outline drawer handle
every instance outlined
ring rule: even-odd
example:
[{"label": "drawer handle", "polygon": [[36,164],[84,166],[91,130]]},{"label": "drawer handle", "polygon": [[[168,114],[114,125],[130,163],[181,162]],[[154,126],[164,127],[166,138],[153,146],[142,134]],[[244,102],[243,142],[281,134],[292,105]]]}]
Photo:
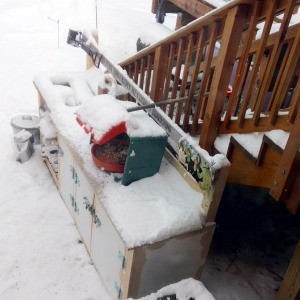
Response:
[{"label": "drawer handle", "polygon": [[71,193],[70,195],[71,205],[73,209],[74,212],[78,214],[79,214],[79,209],[74,197]]},{"label": "drawer handle", "polygon": [[100,227],[102,224],[101,220],[99,218],[96,214],[95,210],[88,200],[87,196],[83,197],[83,203],[85,206],[86,210],[88,210],[90,212],[93,219],[93,221],[96,226],[96,227]]},{"label": "drawer handle", "polygon": [[96,214],[94,209],[93,212],[93,216],[92,214],[93,218],[93,221],[96,226],[96,227],[100,227],[102,224],[102,223],[97,215]]}]

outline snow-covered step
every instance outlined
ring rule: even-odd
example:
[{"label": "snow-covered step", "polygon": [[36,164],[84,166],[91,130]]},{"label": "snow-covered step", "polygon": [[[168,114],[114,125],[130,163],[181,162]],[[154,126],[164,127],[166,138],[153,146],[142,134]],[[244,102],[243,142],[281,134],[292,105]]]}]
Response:
[{"label": "snow-covered step", "polygon": [[266,132],[255,132],[253,133],[233,134],[234,139],[252,156],[255,158],[257,158],[259,154],[262,142],[263,137],[265,133]]},{"label": "snow-covered step", "polygon": [[289,136],[290,133],[282,130],[273,130],[271,131],[266,133],[265,135],[279,147],[283,150],[284,150],[288,140]]},{"label": "snow-covered step", "polygon": [[265,133],[266,132],[253,132],[255,133],[231,134],[222,134],[218,136],[214,144],[215,147],[217,151],[221,153],[226,155],[227,153],[231,137],[233,137],[249,154],[255,158],[257,158],[259,153],[262,142],[263,137]]}]

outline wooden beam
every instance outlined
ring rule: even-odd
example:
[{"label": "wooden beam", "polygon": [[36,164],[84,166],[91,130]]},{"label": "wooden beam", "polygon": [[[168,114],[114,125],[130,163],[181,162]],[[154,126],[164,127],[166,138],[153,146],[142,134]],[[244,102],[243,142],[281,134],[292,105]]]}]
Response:
[{"label": "wooden beam", "polygon": [[231,163],[230,170],[227,182],[229,183],[268,188],[272,187],[274,173],[277,169],[280,161],[280,154],[275,150],[270,147],[266,148],[265,157],[263,162],[259,167],[256,163],[256,160],[240,145],[238,147],[235,143],[231,150],[230,157],[228,157]]},{"label": "wooden beam", "polygon": [[154,61],[153,77],[152,78],[151,92],[150,96],[151,98],[154,102],[162,100],[164,81],[165,83],[165,75],[167,66],[168,56],[167,57],[168,52],[168,48],[165,46],[158,46],[155,52]]},{"label": "wooden beam", "polygon": [[202,0],[188,0],[190,1],[182,0],[169,0],[169,1],[188,13],[196,18],[198,18],[208,13],[215,8],[214,6],[207,2]]},{"label": "wooden beam", "polygon": [[221,111],[226,97],[226,93],[233,67],[237,50],[241,39],[242,30],[246,20],[249,7],[248,5],[238,5],[231,9],[228,13],[225,24],[226,31],[224,30],[222,38],[220,51],[218,56],[213,78],[212,81],[212,87],[208,99],[207,107],[203,124],[200,143],[200,146],[212,153],[213,149],[213,145],[218,132]]},{"label": "wooden beam", "polygon": [[225,124],[221,123],[219,130],[220,135],[221,134],[232,133],[240,132],[238,133],[260,132],[268,131],[276,129],[280,129],[282,130],[289,131],[292,129],[292,125],[293,124],[288,121],[288,115],[287,114],[283,115],[279,115],[277,121],[275,125],[270,124],[270,120],[267,116],[261,119],[259,126],[255,126],[253,123],[251,118],[247,119],[245,119],[244,124],[242,128],[239,128],[239,125],[237,120],[231,120],[230,127],[228,128],[225,127]]},{"label": "wooden beam", "polygon": [[300,241],[298,241],[298,243],[295,249],[293,256],[291,260],[284,278],[281,284],[280,289],[277,295],[276,300],[292,300],[297,298],[298,300],[297,294],[299,297],[300,283]]},{"label": "wooden beam", "polygon": [[[195,36],[196,37],[194,33],[191,33],[188,38],[188,42],[187,51],[186,53],[184,65],[183,72],[181,80],[181,85],[180,90],[179,97],[183,97],[185,94],[187,86],[187,82],[189,73],[189,69],[193,52],[195,40]],[[183,104],[182,102],[177,104],[177,111],[175,121],[176,124],[180,124],[180,120],[182,115],[183,108]]]},{"label": "wooden beam", "polygon": [[295,174],[293,174],[293,170],[296,162],[297,157],[299,157],[299,153],[300,139],[299,135],[300,129],[300,112],[298,108],[298,113],[296,117],[295,122],[286,145],[284,152],[281,159],[280,164],[274,177],[274,183],[270,190],[272,197],[278,200],[288,199],[290,190],[293,188],[293,184],[295,179]]}]

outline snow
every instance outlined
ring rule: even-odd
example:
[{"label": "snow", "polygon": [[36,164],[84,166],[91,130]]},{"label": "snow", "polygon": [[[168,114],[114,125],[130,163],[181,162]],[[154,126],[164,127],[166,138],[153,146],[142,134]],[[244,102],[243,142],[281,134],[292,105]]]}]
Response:
[{"label": "snow", "polygon": [[[48,72],[34,80],[39,86],[45,99],[53,99],[50,116],[63,134],[68,135],[70,144],[77,147],[82,158],[87,157],[88,137],[75,122],[74,116],[77,106],[96,93],[95,87],[101,78],[95,78],[85,71],[81,81],[64,81],[69,73],[85,70],[85,54],[81,51],[65,44],[68,31],[71,26],[84,27],[95,27],[95,1],[59,0],[0,1],[1,63],[0,78],[1,82],[0,115],[1,124],[0,165],[1,170],[0,179],[1,196],[0,201],[0,254],[2,259],[0,277],[0,300],[55,299],[75,300],[84,299],[110,299],[82,243],[76,227],[64,204],[50,175],[42,160],[39,146],[35,146],[36,152],[24,165],[16,161],[17,149],[14,141],[10,121],[13,116],[21,114],[38,114],[37,101],[37,93],[32,83],[35,73]],[[151,1],[120,1],[103,0],[98,2],[98,16],[100,44],[115,62],[121,61],[135,53],[135,42],[138,36],[137,28],[141,28],[147,23],[153,22],[154,17],[150,12]],[[153,208],[164,208],[170,204],[167,199],[161,198]],[[60,44],[57,48],[57,25],[48,18],[60,21]],[[96,168],[90,161],[85,168],[92,170]],[[148,181],[137,183],[144,189]],[[54,136],[53,127],[49,133],[49,138]],[[149,208],[154,202],[148,199]],[[160,181],[159,174],[153,180]],[[171,211],[176,212],[176,208],[171,207]],[[191,217],[186,213],[185,218]],[[53,89],[48,88],[55,85]]]},{"label": "snow", "polygon": [[282,149],[285,149],[285,147],[287,143],[289,136],[289,132],[288,132],[281,130],[273,130],[271,131],[266,133],[266,137],[267,136],[277,145]]},{"label": "snow", "polygon": [[164,25],[156,22],[148,24],[145,28],[142,29],[140,34],[139,37],[144,44],[147,45],[152,45],[168,36],[173,32],[171,29]]},{"label": "snow", "polygon": [[[192,278],[188,278],[181,281],[177,283],[169,285],[150,295],[145,297],[140,298],[139,300],[156,300],[161,297],[168,295],[170,296],[176,294],[176,299],[179,300],[195,299],[196,300],[213,300],[215,299],[207,290],[202,283]],[[172,300],[170,298],[166,300]],[[134,300],[130,298],[129,300]]]},{"label": "snow", "polygon": [[[64,90],[59,89],[43,76],[41,79],[38,75],[35,79],[35,84],[49,98],[45,98],[46,104],[51,108],[50,115],[56,127],[70,147],[81,167],[95,189],[98,200],[102,202],[111,219],[126,245],[130,248],[162,240],[186,232],[200,229],[204,223],[205,217],[201,207],[203,196],[200,192],[192,189],[178,173],[174,167],[164,160],[159,173],[151,177],[143,179],[126,187],[115,181],[114,175],[109,175],[95,166],[92,161],[90,151],[89,137],[76,122],[74,112],[79,115],[81,121],[92,127],[97,140],[112,127],[125,119],[129,136],[165,136],[165,132],[143,111],[128,113],[124,106],[129,107],[136,106],[136,104],[117,100],[111,95],[103,95],[93,96],[79,106],[70,106],[66,105]],[[75,78],[76,73],[72,73]]]}]

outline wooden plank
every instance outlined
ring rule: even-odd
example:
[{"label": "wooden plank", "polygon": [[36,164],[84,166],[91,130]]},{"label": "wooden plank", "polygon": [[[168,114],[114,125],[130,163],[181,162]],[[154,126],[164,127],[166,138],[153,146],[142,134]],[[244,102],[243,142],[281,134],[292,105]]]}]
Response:
[{"label": "wooden plank", "polygon": [[253,121],[256,126],[259,123],[260,117],[265,100],[266,95],[268,91],[278,60],[283,44],[285,37],[286,31],[288,27],[296,2],[296,0],[291,0],[288,4],[286,9],[284,15],[278,34],[279,34],[279,38],[275,43],[272,50],[270,60],[266,72],[267,76],[264,76],[260,91],[255,108],[253,117]]},{"label": "wooden plank", "polygon": [[[185,60],[182,77],[181,80],[181,84],[180,88],[179,97],[184,97],[187,86],[187,83],[191,61],[195,40],[195,34],[191,33],[188,38],[188,46],[185,58]],[[182,116],[183,107],[183,103],[181,102],[177,104],[177,109],[175,121],[176,124],[180,125],[180,121]]]},{"label": "wooden plank", "polygon": [[215,174],[215,180],[213,194],[210,205],[209,206],[206,213],[206,222],[214,222],[216,217],[223,193],[227,180],[230,170],[230,166],[220,169],[220,171]]},{"label": "wooden plank", "polygon": [[213,9],[215,8],[213,5],[205,1],[201,0],[191,0],[187,1],[183,0],[168,0],[180,8],[196,18],[198,18],[208,13]]},{"label": "wooden plank", "polygon": [[201,28],[198,39],[197,46],[197,50],[195,59],[195,63],[193,71],[191,78],[191,81],[188,96],[188,100],[186,101],[184,118],[182,126],[183,130],[187,130],[187,126],[188,124],[192,106],[194,102],[194,97],[196,84],[198,80],[198,79],[200,64],[202,60],[203,51],[204,47],[204,43],[206,36],[207,28]]},{"label": "wooden plank", "polygon": [[267,42],[268,37],[273,21],[276,12],[276,8],[279,0],[270,0],[269,6],[264,27],[262,33],[262,37],[259,41],[257,51],[255,55],[253,64],[249,79],[241,107],[239,111],[238,119],[239,127],[242,129],[245,118],[245,113],[248,107],[253,90],[256,83],[257,74],[260,68],[261,61],[263,57]]},{"label": "wooden plank", "polygon": [[58,173],[55,172],[48,158],[49,157],[43,157],[43,160],[47,166],[52,177],[54,181],[57,188],[59,189]]},{"label": "wooden plank", "polygon": [[133,80],[136,84],[138,83],[139,73],[139,61],[135,61],[134,64],[134,69]]},{"label": "wooden plank", "polygon": [[258,15],[261,7],[261,1],[256,1],[253,6],[251,12],[251,18],[250,23],[248,27],[246,38],[242,50],[241,56],[238,62],[238,65],[236,71],[234,82],[232,88],[232,94],[229,98],[228,103],[226,110],[226,115],[224,121],[224,126],[228,129],[231,118],[233,108],[238,106],[239,100],[241,97],[243,83],[245,82],[249,69],[244,67],[249,59],[249,52],[254,38],[256,33],[256,27],[258,19]]},{"label": "wooden plank", "polygon": [[226,20],[225,27],[227,29],[223,32],[221,45],[212,82],[212,88],[209,95],[207,107],[202,129],[200,144],[201,147],[211,152],[213,151],[213,145],[218,132],[218,128],[220,121],[220,114],[226,97],[226,93],[237,51],[240,41],[243,27],[245,23],[249,7],[250,6],[239,5],[229,11]]},{"label": "wooden plank", "polygon": [[269,47],[268,49],[265,49],[264,54],[261,59],[260,66],[258,71],[257,76],[254,87],[253,88],[251,96],[249,100],[249,106],[248,106],[252,111],[256,108],[255,107],[259,92],[259,88],[262,81],[266,73],[266,71],[270,58],[270,50],[271,52],[273,47]]},{"label": "wooden plank", "polygon": [[285,115],[279,115],[277,121],[275,125],[270,124],[269,119],[268,117],[261,118],[260,124],[257,126],[253,125],[252,119],[245,119],[244,124],[242,128],[239,128],[239,125],[237,120],[232,120],[228,129],[224,127],[222,121],[219,128],[219,134],[232,133],[240,132],[238,133],[260,132],[267,131],[275,129],[280,129],[288,131],[290,131],[292,127],[292,125],[288,120],[288,116],[287,114]]},{"label": "wooden plank", "polygon": [[203,66],[203,71],[202,75],[200,88],[196,102],[196,104],[193,121],[192,126],[192,132],[195,132],[198,125],[198,121],[200,114],[202,106],[203,100],[210,74],[210,67],[212,60],[215,48],[215,45],[219,28],[219,22],[214,22],[212,25],[212,30],[209,36],[208,44],[206,50],[207,51],[206,56],[204,59]]},{"label": "wooden plank", "polygon": [[274,185],[270,188],[270,193],[274,199],[280,200],[284,197],[286,199],[290,189],[292,189],[292,184],[295,179],[290,178],[293,177],[292,172],[296,162],[297,156],[299,156],[299,150],[300,140],[299,136],[300,128],[300,113],[298,108],[298,113],[296,117],[294,125],[292,129],[283,154],[278,168],[275,174],[274,179]]},{"label": "wooden plank", "polygon": [[271,111],[270,117],[270,121],[273,125],[277,119],[277,115],[281,105],[287,92],[294,75],[297,64],[296,66],[295,62],[299,61],[300,53],[299,49],[300,47],[300,29],[299,29],[296,37],[293,43],[292,48],[288,56],[286,64],[284,64],[283,69],[283,73],[278,83],[279,87],[274,100],[274,104]]},{"label": "wooden plank", "polygon": [[145,69],[146,67],[145,62],[146,58],[144,56],[141,60],[141,70],[140,75],[139,86],[143,91],[144,89],[145,73]]},{"label": "wooden plank", "polygon": [[134,254],[134,249],[126,249],[125,252],[125,256],[126,260],[125,267],[122,271],[121,269],[121,283],[122,297],[123,299],[127,299],[128,298],[129,288],[130,284],[132,267]]},{"label": "wooden plank", "polygon": [[154,55],[150,54],[147,57],[147,68],[146,79],[145,92],[148,96],[150,91],[150,86],[152,75],[153,56]]},{"label": "wooden plank", "polygon": [[151,98],[154,102],[162,100],[163,88],[165,81],[165,76],[168,58],[167,56],[168,52],[168,48],[165,46],[160,46],[156,49],[154,58],[153,75],[152,79],[150,96]]},{"label": "wooden plank", "polygon": [[[174,62],[175,48],[175,46],[173,42],[170,46],[169,54],[168,59],[168,63],[166,73],[166,80],[164,88],[163,97],[164,99],[168,99],[169,97],[169,92],[171,80],[173,66]],[[165,111],[166,109],[166,107],[161,108]]]},{"label": "wooden plank", "polygon": [[277,295],[276,300],[291,300],[296,299],[297,295],[299,296],[300,284],[300,242],[299,240],[291,260],[284,278],[281,284],[280,289]]},{"label": "wooden plank", "polygon": [[276,151],[270,148],[266,150],[265,158],[263,164],[260,166],[258,166],[249,159],[247,154],[240,150],[235,146],[229,159],[231,164],[227,182],[228,183],[238,184],[252,186],[269,188],[272,186],[274,178],[274,172],[276,171],[280,161],[280,154]]},{"label": "wooden plank", "polygon": [[[184,39],[180,39],[179,42],[179,46],[177,42],[178,47],[177,50],[176,65],[174,77],[172,90],[171,95],[171,99],[173,99],[177,97],[177,89],[179,82],[180,78],[180,74],[182,65],[182,61],[184,49]],[[168,114],[171,119],[173,118],[174,110],[174,104],[171,104],[169,108],[169,110]]]},{"label": "wooden plank", "polygon": [[183,279],[191,277],[200,280],[214,231],[215,227],[215,223],[209,223],[203,228],[193,232],[183,234],[149,245],[144,245],[134,249],[133,265],[128,296],[132,298],[137,299],[155,292],[161,288],[170,284],[175,283]]},{"label": "wooden plank", "polygon": [[290,123],[294,123],[297,113],[298,109],[300,105],[300,80],[298,80],[298,81],[295,88],[292,96],[291,103],[288,116],[288,120]]}]

